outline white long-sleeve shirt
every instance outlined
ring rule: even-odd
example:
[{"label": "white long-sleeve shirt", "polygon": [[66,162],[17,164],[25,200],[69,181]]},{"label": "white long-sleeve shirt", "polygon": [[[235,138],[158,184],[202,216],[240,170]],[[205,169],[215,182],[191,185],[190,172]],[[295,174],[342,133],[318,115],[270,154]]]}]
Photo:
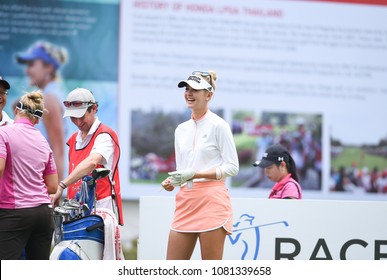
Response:
[{"label": "white long-sleeve shirt", "polygon": [[[227,122],[209,110],[204,117],[196,121],[192,119],[180,124],[175,131],[175,142],[176,164],[176,169],[179,170],[190,168],[197,172],[209,170],[216,167],[220,167],[222,174],[222,180],[230,176],[235,176],[239,170],[239,163],[234,140],[230,127]],[[196,179],[193,181],[202,181],[205,179]]]}]

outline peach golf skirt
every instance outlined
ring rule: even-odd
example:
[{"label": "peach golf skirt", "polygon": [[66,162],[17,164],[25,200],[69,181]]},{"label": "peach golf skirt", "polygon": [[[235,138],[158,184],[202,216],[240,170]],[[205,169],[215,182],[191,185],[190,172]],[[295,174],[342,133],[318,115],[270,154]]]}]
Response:
[{"label": "peach golf skirt", "polygon": [[184,186],[180,188],[180,189],[176,196],[176,207],[173,222],[171,226],[171,230],[179,232],[195,233],[211,231],[222,227],[226,230],[227,234],[232,234],[232,219],[233,215],[230,197],[224,181],[209,181],[205,182],[195,182],[191,190]]}]

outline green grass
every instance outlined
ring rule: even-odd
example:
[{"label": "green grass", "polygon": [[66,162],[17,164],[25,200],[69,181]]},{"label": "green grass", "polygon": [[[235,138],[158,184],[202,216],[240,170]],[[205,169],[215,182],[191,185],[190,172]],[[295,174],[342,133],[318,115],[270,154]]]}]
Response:
[{"label": "green grass", "polygon": [[255,136],[251,136],[244,134],[236,134],[238,135],[234,135],[234,139],[237,150],[255,149],[256,147],[256,141],[257,137]]},{"label": "green grass", "polygon": [[123,252],[125,260],[137,260],[137,239],[139,238],[133,238],[135,239],[131,240],[131,247],[129,248],[127,248],[123,246]]},{"label": "green grass", "polygon": [[[168,177],[168,173],[158,173],[155,180],[138,179],[132,179],[131,182],[134,183],[140,183],[149,184],[160,183]],[[173,171],[172,169],[171,171]]]},{"label": "green grass", "polygon": [[351,166],[353,162],[356,162],[358,168],[367,167],[370,171],[375,167],[379,167],[379,170],[384,170],[387,166],[387,159],[381,156],[371,155],[364,152],[361,148],[355,147],[344,147],[343,152],[338,156],[332,160],[332,167],[337,170],[340,166],[349,167]]}]

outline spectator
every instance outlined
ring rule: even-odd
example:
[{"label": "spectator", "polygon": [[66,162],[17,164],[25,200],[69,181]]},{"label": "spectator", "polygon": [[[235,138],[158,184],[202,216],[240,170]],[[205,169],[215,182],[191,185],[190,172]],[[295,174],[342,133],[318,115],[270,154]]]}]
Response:
[{"label": "spectator", "polygon": [[298,177],[296,171],[296,166],[294,160],[285,147],[279,144],[275,144],[267,148],[261,160],[257,161],[252,165],[264,168],[266,176],[272,181],[276,183],[273,187],[271,192],[269,196],[270,199],[302,199],[302,190],[300,185],[298,182]]},{"label": "spectator", "polygon": [[0,127],[8,125],[13,124],[13,120],[9,117],[7,113],[4,111],[3,110],[6,105],[7,101],[8,91],[10,89],[10,85],[1,75],[0,78]]}]

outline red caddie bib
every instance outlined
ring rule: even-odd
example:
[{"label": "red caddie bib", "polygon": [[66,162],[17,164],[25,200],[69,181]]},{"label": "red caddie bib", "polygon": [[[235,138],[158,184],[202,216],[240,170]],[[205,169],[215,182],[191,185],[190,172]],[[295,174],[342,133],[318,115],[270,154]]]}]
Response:
[{"label": "red caddie bib", "polygon": [[[113,141],[114,149],[113,163],[111,172],[112,176],[112,180],[111,182],[108,176],[97,181],[96,192],[97,200],[100,200],[111,195],[115,202],[118,210],[118,220],[120,225],[123,225],[123,217],[121,196],[118,164],[120,156],[120,149],[117,134],[109,127],[101,123],[96,130],[87,146],[81,149],[76,149],[76,141],[77,133],[74,133],[67,142],[69,149],[69,173],[71,173],[79,163],[89,156],[94,144],[96,137],[102,133],[106,133],[110,135]],[[81,179],[68,187],[67,195],[69,199],[73,199],[78,191],[79,191],[82,183]],[[103,167],[103,165],[99,165],[96,167]]]}]

